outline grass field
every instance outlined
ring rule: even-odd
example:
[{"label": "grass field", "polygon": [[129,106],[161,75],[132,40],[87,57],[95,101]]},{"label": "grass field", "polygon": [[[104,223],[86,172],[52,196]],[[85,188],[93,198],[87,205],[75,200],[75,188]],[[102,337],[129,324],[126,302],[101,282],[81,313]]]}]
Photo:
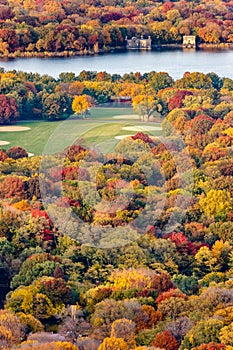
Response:
[{"label": "grass field", "polygon": [[[48,122],[42,121],[20,122],[16,125],[30,127],[30,130],[17,132],[0,132],[0,140],[10,142],[10,144],[1,148],[4,149],[14,146],[19,146],[36,155],[44,153],[51,153],[62,150],[64,148],[72,144],[75,140],[80,139],[85,141],[89,145],[97,146],[101,151],[112,151],[119,141],[114,138],[118,135],[134,134],[137,132],[135,131],[130,132],[126,130],[122,130],[123,127],[138,125],[141,121],[125,120],[117,120],[113,119],[113,116],[128,115],[134,114],[132,109],[128,108],[95,108],[91,110],[91,115],[86,119],[69,119],[64,121]],[[153,135],[158,135],[161,133],[159,132],[153,132]],[[148,125],[159,125],[154,123],[148,123]]]}]

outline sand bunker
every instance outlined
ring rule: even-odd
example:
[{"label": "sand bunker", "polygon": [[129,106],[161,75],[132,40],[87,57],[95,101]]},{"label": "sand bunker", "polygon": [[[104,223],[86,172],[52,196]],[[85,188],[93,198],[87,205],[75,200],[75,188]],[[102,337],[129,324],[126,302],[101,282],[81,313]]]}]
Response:
[{"label": "sand bunker", "polygon": [[0,132],[11,132],[24,131],[32,129],[30,127],[14,126],[0,126]]},{"label": "sand bunker", "polygon": [[138,120],[140,119],[138,115],[116,115],[118,116],[113,116],[114,119],[118,119],[125,120],[123,119],[130,120]]},{"label": "sand bunker", "polygon": [[10,142],[6,141],[0,141],[0,146],[2,146],[10,144]]},{"label": "sand bunker", "polygon": [[137,125],[133,126],[125,127],[121,128],[124,130],[131,131],[160,131],[163,129],[159,126],[149,126],[145,125],[139,126],[141,125]]},{"label": "sand bunker", "polygon": [[115,136],[115,139],[120,140],[124,139],[124,138],[133,136],[135,135],[119,135]]}]

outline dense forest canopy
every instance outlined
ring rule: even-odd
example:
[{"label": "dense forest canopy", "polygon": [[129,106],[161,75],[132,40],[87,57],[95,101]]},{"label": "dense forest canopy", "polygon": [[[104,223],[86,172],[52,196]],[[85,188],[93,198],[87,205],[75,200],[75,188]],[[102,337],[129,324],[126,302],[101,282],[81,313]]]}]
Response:
[{"label": "dense forest canopy", "polygon": [[232,0],[224,1],[205,0],[187,1],[164,1],[142,0],[130,1],[108,0],[86,0],[85,2],[78,0],[29,0],[23,1],[1,0],[0,7],[0,54],[4,56],[33,55],[51,55],[55,54],[69,55],[77,53],[97,52],[119,47],[124,48],[126,44],[126,38],[146,36],[151,36],[153,45],[170,44],[181,44],[183,35],[197,35],[197,43],[214,44],[233,44],[233,4]]},{"label": "dense forest canopy", "polygon": [[[5,349],[98,350],[158,349],[173,350],[233,350],[233,252],[232,193],[233,167],[232,155],[233,135],[233,80],[222,78],[213,73],[186,73],[176,82],[166,73],[111,75],[104,72],[83,72],[77,77],[71,73],[64,73],[57,79],[37,74],[2,71],[0,77],[1,123],[15,122],[15,118],[38,117],[50,120],[67,117],[69,113],[84,114],[84,110],[99,102],[109,101],[112,96],[129,97],[135,111],[145,120],[153,121],[154,113],[162,119],[163,139],[153,137],[150,133],[139,132],[120,141],[112,154],[101,154],[80,143],[75,143],[59,154],[30,157],[20,146],[0,150],[0,280],[1,296],[0,325],[0,347]],[[116,197],[127,196],[129,190],[134,194],[123,208],[113,207],[106,212],[106,202],[116,203]],[[91,195],[93,191],[99,195],[99,207],[94,207]],[[80,219],[77,225],[62,219],[68,215]],[[153,5],[139,2],[133,4],[141,10]],[[149,218],[148,226],[135,225],[137,218],[145,222]],[[183,2],[183,6],[202,6],[197,2]],[[157,6],[182,6],[177,2]],[[53,201],[45,200],[44,193],[49,193]],[[14,9],[20,9],[21,3],[14,3]],[[148,217],[142,214],[145,207]],[[63,115],[65,105],[68,112]],[[188,159],[192,168],[187,167]],[[159,207],[159,215],[154,215]]]}]

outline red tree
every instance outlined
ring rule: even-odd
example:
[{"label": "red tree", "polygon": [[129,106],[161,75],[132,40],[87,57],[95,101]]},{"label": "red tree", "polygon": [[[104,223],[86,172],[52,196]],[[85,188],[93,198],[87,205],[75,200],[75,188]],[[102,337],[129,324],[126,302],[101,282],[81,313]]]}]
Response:
[{"label": "red tree", "polygon": [[196,147],[200,149],[204,149],[206,145],[210,142],[210,136],[208,135],[208,131],[210,130],[214,123],[214,122],[213,118],[203,114],[201,114],[196,117],[190,122],[190,135],[188,136],[190,144],[194,147]]},{"label": "red tree", "polygon": [[173,110],[175,108],[180,108],[182,107],[182,103],[184,98],[189,95],[193,95],[194,94],[190,91],[186,90],[179,90],[169,101],[169,102],[168,106],[169,110]]},{"label": "red tree", "polygon": [[154,142],[153,141],[148,135],[143,133],[144,132],[139,132],[137,133],[133,136],[130,137],[134,140],[141,140],[146,143],[150,146],[152,146],[150,147],[154,146]]},{"label": "red tree", "polygon": [[24,184],[22,180],[20,178],[12,176],[8,176],[10,177],[6,177],[0,184],[0,197],[3,198],[13,198],[11,197],[23,198],[24,194]]},{"label": "red tree", "polygon": [[151,283],[151,288],[156,289],[160,295],[161,291],[162,292],[168,291],[170,289],[174,287],[174,286],[171,280],[166,273],[161,273],[159,276],[159,274],[153,277],[153,279]]},{"label": "red tree", "polygon": [[164,234],[164,238],[167,238],[174,242],[178,251],[178,252],[182,253],[191,254],[195,254],[195,247],[192,242],[191,243],[183,233],[179,232],[180,233],[173,233],[165,235]]},{"label": "red tree", "polygon": [[7,150],[7,153],[8,157],[16,160],[16,159],[28,157],[28,153],[22,148],[18,146],[15,146]]},{"label": "red tree", "polygon": [[185,299],[186,297],[186,295],[182,293],[179,289],[171,289],[165,292],[161,293],[160,293],[156,300],[156,302],[157,304],[172,297],[179,297]]},{"label": "red tree", "polygon": [[46,279],[45,279],[40,282],[40,292],[48,296],[51,301],[56,305],[59,304],[64,303],[66,304],[71,302],[71,292],[70,288],[66,285],[66,283],[63,279],[59,278],[54,278],[50,277]]},{"label": "red tree", "polygon": [[157,334],[153,343],[152,344],[153,346],[158,347],[162,349],[169,350],[178,350],[179,348],[178,343],[174,336],[169,332],[168,331],[164,331],[161,333]]},{"label": "red tree", "polygon": [[0,151],[0,161],[4,161],[3,162],[9,157],[7,155],[4,151]]},{"label": "red tree", "polygon": [[[3,94],[0,94],[0,124],[9,124],[15,120],[17,118],[18,114],[18,109],[17,104],[15,98],[9,97]],[[0,36],[1,38],[1,34]]]},{"label": "red tree", "polygon": [[10,29],[5,28],[1,29],[0,30],[0,37],[4,42],[8,43],[9,47],[9,51],[12,52],[13,52],[18,49],[19,43],[16,32],[14,29]]}]

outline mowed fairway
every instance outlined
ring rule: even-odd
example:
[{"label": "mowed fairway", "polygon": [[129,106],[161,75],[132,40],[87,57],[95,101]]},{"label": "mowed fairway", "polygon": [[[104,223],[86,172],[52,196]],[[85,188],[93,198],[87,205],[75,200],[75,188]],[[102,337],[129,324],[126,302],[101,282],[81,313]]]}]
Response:
[{"label": "mowed fairway", "polygon": [[[85,144],[95,147],[102,151],[108,152],[113,151],[115,146],[120,141],[115,139],[116,136],[129,134],[130,133],[122,128],[127,127],[140,123],[140,120],[136,121],[124,119],[125,118],[117,120],[112,117],[117,116],[132,115],[134,111],[130,108],[93,108],[88,119],[79,119],[71,118],[64,121],[48,122],[42,121],[20,122],[16,124],[19,126],[29,127],[30,130],[14,132],[0,132],[0,140],[10,142],[10,145],[2,146],[3,150],[13,146],[21,146],[28,152],[38,155],[44,153],[51,153],[59,151],[72,144],[78,139],[84,141]],[[159,125],[156,123],[143,123],[143,125]],[[129,132],[135,134],[137,131]],[[158,131],[156,135],[161,134]]]}]

